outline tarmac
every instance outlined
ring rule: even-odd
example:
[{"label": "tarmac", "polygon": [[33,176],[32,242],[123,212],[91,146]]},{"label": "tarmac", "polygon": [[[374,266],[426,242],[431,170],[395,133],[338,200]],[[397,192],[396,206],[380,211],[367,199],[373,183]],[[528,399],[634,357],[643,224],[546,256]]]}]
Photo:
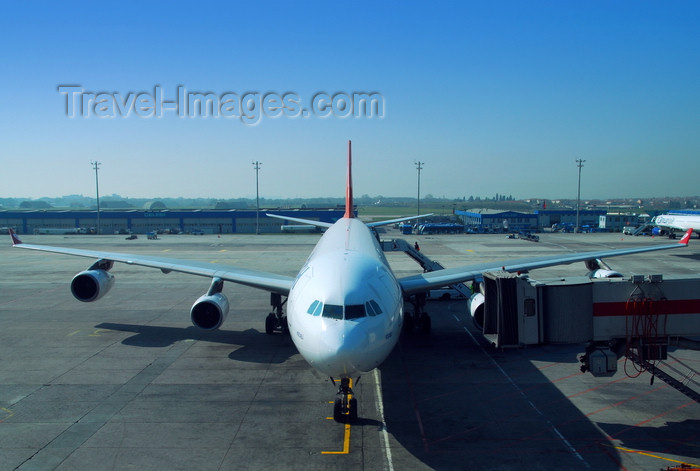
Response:
[{"label": "tarmac", "polygon": [[[615,376],[600,379],[580,372],[578,359],[584,345],[549,345],[497,351],[485,343],[470,320],[465,300],[430,301],[427,308],[433,319],[432,335],[407,334],[380,368],[362,377],[354,389],[359,400],[359,420],[349,425],[332,421],[332,405],[337,387],[303,360],[286,334],[265,335],[263,322],[270,309],[268,293],[226,282],[224,292],[231,302],[231,313],[219,332],[203,332],[189,324],[189,308],[210,286],[207,278],[118,264],[112,270],[117,280],[110,293],[95,303],[81,303],[70,295],[70,278],[93,263],[90,259],[13,249],[8,238],[0,247],[0,470],[251,470],[270,469],[313,470],[540,470],[655,470],[700,462],[700,405],[647,373],[625,376],[623,359]],[[295,275],[317,241],[318,234],[267,235],[163,235],[160,240],[125,240],[123,236],[21,236],[25,242],[155,255],[214,262]],[[609,234],[542,234],[538,243],[492,235],[402,236],[392,229],[381,238],[402,237],[419,242],[422,252],[449,267],[479,262],[566,252],[669,243],[667,239]],[[693,236],[689,248],[608,259],[609,266],[626,274],[700,275],[700,240]],[[531,272],[535,279],[586,274],[581,263]],[[403,253],[386,254],[398,277],[416,273],[421,269]],[[699,352],[670,348],[669,360],[699,371]]]}]

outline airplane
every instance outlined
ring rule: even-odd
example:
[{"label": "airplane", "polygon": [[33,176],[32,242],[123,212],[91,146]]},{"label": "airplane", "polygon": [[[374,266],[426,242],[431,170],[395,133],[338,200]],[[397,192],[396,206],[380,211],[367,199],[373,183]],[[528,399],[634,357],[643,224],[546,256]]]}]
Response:
[{"label": "airplane", "polygon": [[353,211],[352,144],[348,142],[345,214],[334,224],[295,218],[284,219],[320,226],[326,229],[296,277],[231,266],[140,255],[29,244],[22,242],[13,231],[9,231],[14,247],[97,259],[88,269],[77,274],[71,282],[71,291],[75,298],[84,302],[96,301],[109,291],[115,280],[111,270],[116,262],[161,269],[163,273],[178,272],[211,278],[210,290],[195,301],[190,311],[191,322],[203,330],[219,329],[229,312],[229,302],[222,292],[225,281],[269,291],[274,312],[267,314],[265,330],[269,335],[279,329],[288,331],[298,351],[309,364],[339,384],[333,417],[338,423],[357,420],[357,400],[352,389],[352,379],[377,368],[395,347],[405,324],[430,323],[430,317],[420,309],[420,303],[414,303],[416,312],[404,312],[404,298],[424,295],[429,290],[467,281],[481,279],[484,272],[498,270],[518,272],[580,261],[596,266],[600,258],[677,248],[687,246],[692,230],[678,243],[618,250],[608,250],[491,262],[446,269],[397,278],[384,255],[375,227],[418,218],[414,216],[376,222],[365,223],[356,218]]},{"label": "airplane", "polygon": [[652,219],[651,223],[664,230],[660,232],[656,227],[652,232],[656,235],[663,235],[663,233],[668,233],[670,239],[676,237],[675,231],[685,231],[692,229],[698,233],[698,237],[700,237],[700,214],[696,213],[682,213],[674,213],[664,214],[656,216]]}]

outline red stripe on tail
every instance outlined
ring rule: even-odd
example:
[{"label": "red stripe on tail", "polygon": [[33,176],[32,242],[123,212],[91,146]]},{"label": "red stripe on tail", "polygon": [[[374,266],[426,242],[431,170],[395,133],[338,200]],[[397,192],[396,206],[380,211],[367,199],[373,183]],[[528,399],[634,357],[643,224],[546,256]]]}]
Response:
[{"label": "red stripe on tail", "polygon": [[344,218],[354,218],[353,204],[352,181],[351,170],[352,166],[351,157],[351,142],[349,139],[348,144],[348,150],[347,171],[346,194],[346,204]]},{"label": "red stripe on tail", "polygon": [[685,234],[679,242],[679,244],[688,245],[690,238],[694,229],[691,228],[687,230]]}]

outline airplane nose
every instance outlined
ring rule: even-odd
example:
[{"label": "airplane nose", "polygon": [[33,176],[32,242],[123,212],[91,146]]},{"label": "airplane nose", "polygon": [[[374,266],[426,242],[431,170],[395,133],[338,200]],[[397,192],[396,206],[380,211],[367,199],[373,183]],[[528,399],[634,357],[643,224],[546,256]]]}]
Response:
[{"label": "airplane nose", "polygon": [[352,356],[364,351],[368,344],[366,335],[363,329],[354,328],[354,327],[352,328],[346,328],[343,335],[342,339],[339,339],[338,347],[335,353],[340,356]]},{"label": "airplane nose", "polygon": [[[324,338],[325,363],[328,367],[330,376],[339,376],[353,373],[357,371],[361,368],[361,360],[367,350],[368,344],[367,336],[363,329],[355,325],[339,325],[332,329],[327,329]],[[342,321],[338,324],[351,324]]]}]

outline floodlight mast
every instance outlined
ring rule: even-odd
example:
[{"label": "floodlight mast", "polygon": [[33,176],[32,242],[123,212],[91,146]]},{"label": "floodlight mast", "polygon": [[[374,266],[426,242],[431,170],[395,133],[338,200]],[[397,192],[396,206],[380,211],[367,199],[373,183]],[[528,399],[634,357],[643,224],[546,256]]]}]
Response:
[{"label": "floodlight mast", "polygon": [[252,163],[256,173],[256,234],[258,235],[260,234],[259,223],[259,213],[260,209],[259,200],[259,172],[262,162],[256,161]]},{"label": "floodlight mast", "polygon": [[576,223],[575,232],[580,232],[580,198],[581,176],[581,169],[585,160],[580,159],[576,159],[578,170],[578,188],[577,195],[576,218]]},{"label": "floodlight mast", "polygon": [[418,172],[417,189],[417,215],[420,215],[420,183],[421,171],[423,167],[424,163],[424,162],[419,161],[415,161],[414,163]]}]

